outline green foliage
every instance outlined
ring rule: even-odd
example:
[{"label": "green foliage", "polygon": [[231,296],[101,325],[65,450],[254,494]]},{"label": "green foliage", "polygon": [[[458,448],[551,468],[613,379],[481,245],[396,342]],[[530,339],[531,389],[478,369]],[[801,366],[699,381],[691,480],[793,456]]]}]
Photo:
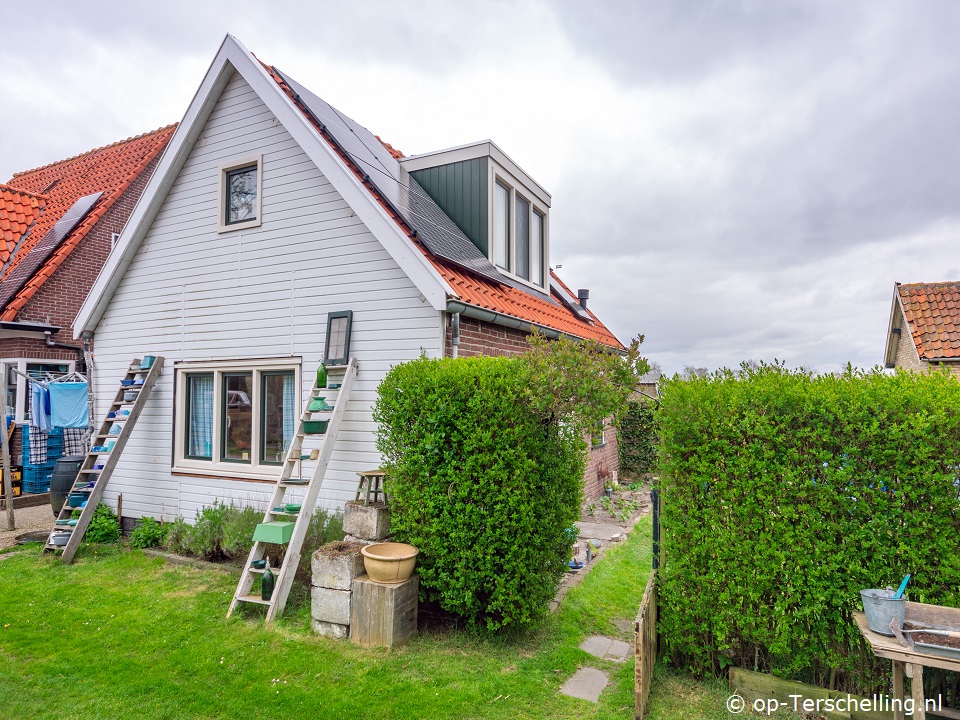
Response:
[{"label": "green foliage", "polygon": [[135,548],[149,548],[161,546],[165,539],[168,526],[163,525],[151,517],[143,517],[140,522],[131,533],[130,538],[130,545]]},{"label": "green foliage", "polygon": [[188,547],[191,554],[213,561],[223,559],[226,554],[223,547],[224,531],[228,516],[234,508],[230,505],[226,505],[215,499],[212,505],[202,508],[197,516],[196,521],[190,531],[188,541]]},{"label": "green foliage", "polygon": [[621,473],[625,476],[634,477],[653,472],[656,462],[659,440],[654,429],[655,404],[653,400],[644,398],[628,400],[618,430],[618,441]]},{"label": "green foliage", "polygon": [[392,509],[391,525],[397,539],[419,546],[418,569],[423,595],[464,618],[472,628],[488,631],[529,627],[543,614],[564,571],[570,545],[564,531],[578,518],[586,443],[573,425],[549,420],[531,410],[529,393],[531,373],[527,365],[514,358],[467,358],[456,360],[421,359],[395,367],[381,384],[374,415],[379,425],[378,446],[385,459]]},{"label": "green foliage", "polygon": [[184,555],[189,552],[189,546],[191,527],[183,518],[178,517],[173,522],[169,524],[165,540],[164,547],[172,553]]},{"label": "green foliage", "polygon": [[121,535],[120,525],[117,516],[107,505],[100,503],[96,508],[82,540],[92,543],[114,543],[119,542]]},{"label": "green foliage", "polygon": [[813,679],[830,668],[839,669],[838,683],[846,689],[878,690],[883,677],[869,653],[864,651],[850,612],[859,609],[859,589],[897,585],[905,573],[913,574],[909,592],[913,600],[956,606],[960,603],[960,511],[956,480],[960,463],[960,383],[948,374],[868,373],[850,370],[839,376],[820,376],[763,364],[664,384],[656,426],[663,443],[660,460],[665,560],[660,576],[660,628],[664,649],[678,662],[701,673],[717,670],[724,655],[736,665]]},{"label": "green foliage", "polygon": [[221,545],[221,551],[224,556],[234,559],[243,558],[245,559],[253,545],[253,535],[257,525],[263,521],[264,512],[248,505],[238,508],[231,505],[224,510],[223,531]]},{"label": "green foliage", "polygon": [[649,370],[649,365],[638,351],[644,337],[639,336],[631,341],[624,355],[611,352],[610,348],[594,341],[575,341],[563,336],[556,340],[549,340],[537,333],[528,338],[531,351],[519,358],[527,373],[525,397],[529,409],[547,419],[559,418],[582,434],[588,434],[598,427],[603,427],[606,418],[611,417],[619,421],[627,399],[636,387],[641,376]]}]

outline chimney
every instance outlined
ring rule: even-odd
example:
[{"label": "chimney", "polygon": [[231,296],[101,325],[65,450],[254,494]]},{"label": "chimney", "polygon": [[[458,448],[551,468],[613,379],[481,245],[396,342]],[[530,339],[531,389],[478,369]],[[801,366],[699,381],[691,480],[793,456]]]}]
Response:
[{"label": "chimney", "polygon": [[589,289],[579,289],[577,293],[579,303],[585,311],[587,307],[587,302],[589,298]]}]

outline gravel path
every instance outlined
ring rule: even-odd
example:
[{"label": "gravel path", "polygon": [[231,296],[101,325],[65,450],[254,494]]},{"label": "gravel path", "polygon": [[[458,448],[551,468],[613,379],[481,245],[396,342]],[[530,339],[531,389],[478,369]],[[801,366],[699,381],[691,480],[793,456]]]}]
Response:
[{"label": "gravel path", "polygon": [[38,506],[15,509],[15,530],[8,530],[6,524],[7,520],[6,510],[0,511],[0,549],[12,547],[15,543],[16,536],[26,532],[40,530],[48,530],[52,528],[54,519],[51,507],[49,503]]}]

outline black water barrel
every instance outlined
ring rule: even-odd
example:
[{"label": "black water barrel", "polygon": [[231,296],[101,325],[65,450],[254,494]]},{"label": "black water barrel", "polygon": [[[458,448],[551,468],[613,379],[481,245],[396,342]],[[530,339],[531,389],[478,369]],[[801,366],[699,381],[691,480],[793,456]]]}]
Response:
[{"label": "black water barrel", "polygon": [[50,496],[51,504],[54,515],[58,516],[77,477],[80,468],[84,460],[84,456],[80,455],[64,456],[57,460],[52,474],[50,488]]}]

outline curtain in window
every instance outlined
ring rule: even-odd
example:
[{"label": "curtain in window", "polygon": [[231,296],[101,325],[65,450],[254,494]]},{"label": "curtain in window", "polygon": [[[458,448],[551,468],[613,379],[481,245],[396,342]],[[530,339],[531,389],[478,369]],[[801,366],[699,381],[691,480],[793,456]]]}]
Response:
[{"label": "curtain in window", "polygon": [[194,457],[212,458],[213,421],[214,417],[214,383],[213,374],[208,375],[188,375],[189,406],[188,411],[188,449],[187,454]]},{"label": "curtain in window", "polygon": [[282,405],[283,417],[283,447],[284,453],[288,449],[295,433],[296,412],[295,401],[294,374],[290,373],[283,375]]}]

